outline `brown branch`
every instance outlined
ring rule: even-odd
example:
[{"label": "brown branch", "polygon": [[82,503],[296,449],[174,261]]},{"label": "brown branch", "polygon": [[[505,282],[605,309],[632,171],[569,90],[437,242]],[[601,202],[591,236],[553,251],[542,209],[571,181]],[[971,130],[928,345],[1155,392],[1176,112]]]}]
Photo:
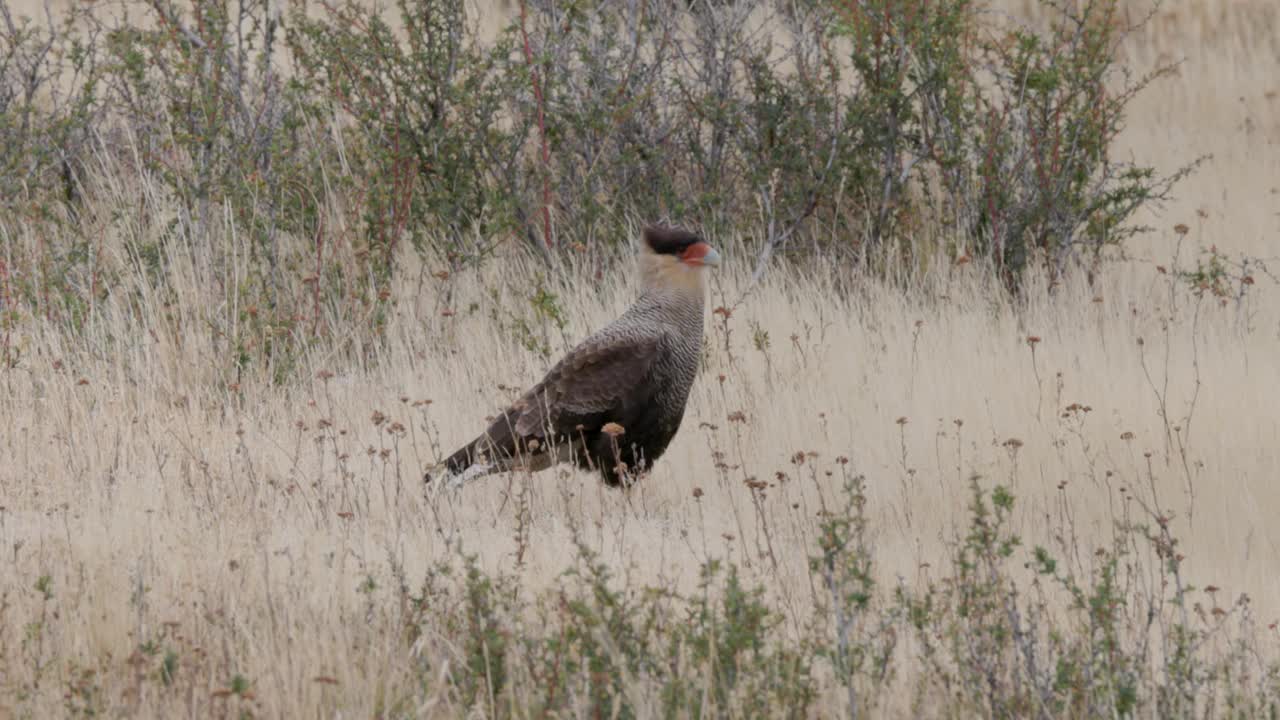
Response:
[{"label": "brown branch", "polygon": [[550,157],[544,117],[544,99],[526,28],[527,16],[527,0],[520,0],[520,27],[525,57],[529,70],[537,111],[537,124],[539,129],[543,170],[543,200],[542,207],[544,242],[547,248],[553,247],[551,232],[550,207],[551,200],[550,177]]}]

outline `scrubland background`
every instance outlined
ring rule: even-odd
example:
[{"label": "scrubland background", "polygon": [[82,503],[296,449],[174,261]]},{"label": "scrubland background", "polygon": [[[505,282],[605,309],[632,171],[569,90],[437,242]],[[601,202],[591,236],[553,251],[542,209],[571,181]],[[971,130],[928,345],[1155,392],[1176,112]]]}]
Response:
[{"label": "scrubland background", "polygon": [[[591,475],[562,468],[527,477],[493,477],[452,494],[427,492],[420,477],[578,340],[622,312],[636,291],[625,247],[583,251],[557,275],[535,254],[515,249],[465,268],[400,247],[375,335],[364,330],[371,317],[322,309],[301,319],[325,327],[286,368],[227,370],[225,335],[258,317],[219,281],[255,273],[253,250],[235,213],[215,206],[209,245],[169,246],[163,293],[126,246],[143,221],[101,222],[93,251],[119,281],[72,323],[5,293],[7,365],[0,378],[0,715],[338,717],[756,715],[760,714],[909,716],[1260,715],[1276,711],[1280,541],[1280,291],[1265,263],[1280,263],[1280,12],[1271,2],[1167,1],[1122,47],[1122,61],[1140,70],[1181,61],[1133,102],[1113,153],[1171,173],[1203,154],[1210,157],[1135,221],[1150,226],[1093,273],[1029,271],[1019,292],[1005,290],[986,260],[939,253],[920,271],[896,280],[838,263],[776,263],[756,282],[757,252],[739,235],[712,237],[730,260],[711,280],[706,353],[680,435],[652,473],[628,492],[608,491]],[[105,154],[95,172],[94,217],[130,214],[137,198],[163,191]],[[0,220],[8,276],[58,237],[16,212]],[[1043,9],[1031,3],[997,3],[997,11],[1033,22]]]}]

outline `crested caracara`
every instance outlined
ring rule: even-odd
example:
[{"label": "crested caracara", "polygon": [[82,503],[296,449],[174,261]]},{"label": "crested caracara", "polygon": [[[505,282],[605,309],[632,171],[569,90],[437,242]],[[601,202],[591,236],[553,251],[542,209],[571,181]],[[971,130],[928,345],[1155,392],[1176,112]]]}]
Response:
[{"label": "crested caracara", "polygon": [[720,265],[717,251],[688,230],[653,225],[644,231],[639,263],[642,290],[636,302],[618,319],[587,338],[551,369],[543,379],[497,417],[483,434],[448,457],[442,466],[425,475],[426,482],[457,486],[492,473],[521,470],[536,471],[567,461],[600,472],[608,486],[621,486],[649,468],[663,454],[680,426],[701,353],[704,317],[705,267]]}]

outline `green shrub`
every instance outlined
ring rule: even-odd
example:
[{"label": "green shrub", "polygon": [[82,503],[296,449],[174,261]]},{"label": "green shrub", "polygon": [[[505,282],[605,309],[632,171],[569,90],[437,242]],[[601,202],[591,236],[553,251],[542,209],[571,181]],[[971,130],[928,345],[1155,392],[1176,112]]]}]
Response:
[{"label": "green shrub", "polygon": [[[407,242],[433,264],[454,273],[514,239],[555,266],[588,247],[611,261],[641,222],[667,218],[743,244],[734,251],[754,256],[757,276],[783,251],[802,262],[852,264],[892,276],[924,267],[941,253],[985,257],[1008,289],[1018,291],[1028,270],[1047,268],[1053,281],[1078,265],[1089,271],[1135,231],[1131,213],[1162,198],[1189,167],[1163,178],[1149,168],[1116,161],[1111,152],[1130,100],[1163,72],[1131,79],[1114,54],[1124,32],[1112,0],[1065,4],[1044,0],[1044,28],[999,27],[971,0],[863,0],[850,4],[803,3],[781,10],[765,0],[719,3],[523,0],[496,39],[482,39],[458,0],[399,0],[388,10],[351,0],[281,10],[263,0],[196,0],[188,6],[159,0],[138,5],[139,23],[81,8],[39,24],[13,17],[5,4],[0,100],[1,224],[31,217],[58,227],[37,233],[38,250],[5,269],[12,294],[33,311],[81,322],[99,294],[121,281],[100,271],[97,245],[106,226],[120,230],[130,262],[164,295],[171,258],[192,250],[241,316],[210,319],[230,376],[258,367],[281,379],[335,318],[360,318],[364,353],[373,354],[389,308],[399,249]],[[142,187],[134,209],[83,216],[89,195],[129,194],[111,176]],[[234,248],[219,240],[230,220],[242,241]]]},{"label": "green shrub", "polygon": [[396,244],[406,236],[422,251],[433,243],[450,256],[469,251],[462,243],[474,232],[486,241],[512,228],[507,179],[528,129],[504,129],[504,100],[520,80],[500,60],[512,52],[508,38],[491,47],[481,47],[465,26],[463,3],[458,0],[397,0],[397,30],[377,11],[357,0],[322,5],[323,13],[315,18],[299,3],[290,16],[289,45],[298,74],[294,82],[309,98],[308,111],[321,123],[337,111],[347,115],[356,123],[344,149],[353,173],[347,192],[357,198],[363,213],[363,236],[385,272],[391,271]]},{"label": "green shrub", "polygon": [[49,8],[42,19],[15,17],[7,2],[0,3],[0,209],[6,222],[18,218],[49,220],[62,219],[62,209],[73,209],[81,193],[81,178],[92,132],[101,120],[102,105],[97,86],[98,72],[94,33],[83,34],[78,28],[87,14],[75,5],[56,17]]},{"label": "green shrub", "polygon": [[759,575],[729,560],[708,559],[693,592],[627,583],[582,543],[557,587],[535,596],[521,596],[519,576],[483,573],[473,557],[461,556],[461,573],[446,564],[431,572],[408,622],[422,677],[422,692],[458,698],[461,707],[484,706],[495,716],[574,713],[628,718],[660,712],[665,717],[806,717],[835,698],[849,717],[873,715],[892,697],[915,697],[921,716],[1052,717],[1201,717],[1227,706],[1232,716],[1264,716],[1280,703],[1280,667],[1263,660],[1268,646],[1243,597],[1227,607],[1201,605],[1184,576],[1177,542],[1156,498],[1130,496],[1105,546],[1093,547],[1067,524],[1050,528],[1058,546],[1026,548],[1011,527],[1016,500],[1009,488],[970,477],[971,499],[966,524],[956,530],[949,560],[922,578],[882,589],[872,580],[875,555],[862,476],[849,476],[842,458],[827,477],[844,477],[844,503],[824,509],[809,570],[812,586],[824,596],[799,626],[777,594],[749,579]]}]

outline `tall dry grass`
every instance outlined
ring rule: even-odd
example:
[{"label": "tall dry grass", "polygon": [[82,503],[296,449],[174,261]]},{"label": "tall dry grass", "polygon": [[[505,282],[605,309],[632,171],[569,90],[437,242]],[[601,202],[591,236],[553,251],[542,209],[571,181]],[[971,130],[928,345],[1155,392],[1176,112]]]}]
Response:
[{"label": "tall dry grass", "polygon": [[[522,320],[558,353],[626,308],[634,279],[620,275],[558,287],[567,328],[542,327],[514,277],[532,272],[518,256],[490,265],[482,274],[439,278],[407,256],[376,362],[366,364],[365,338],[337,317],[303,361],[303,382],[275,386],[267,373],[233,375],[218,330],[242,321],[234,290],[208,281],[214,253],[248,271],[247,251],[229,220],[220,247],[174,250],[175,294],[156,296],[124,250],[132,226],[123,222],[101,236],[100,262],[126,279],[77,335],[55,320],[28,316],[4,341],[22,360],[3,373],[0,400],[0,715],[43,717],[70,713],[85,704],[118,715],[214,715],[234,708],[269,717],[379,714],[418,685],[394,587],[417,584],[430,566],[465,547],[488,572],[512,572],[530,596],[559,586],[577,537],[618,571],[623,585],[691,588],[708,557],[731,559],[764,585],[798,632],[815,605],[809,569],[821,508],[837,491],[821,471],[842,455],[866,479],[871,538],[881,586],[922,583],[938,574],[951,542],[964,531],[971,474],[1009,485],[1019,500],[1012,523],[1026,544],[1064,549],[1085,569],[1131,503],[1157,504],[1179,538],[1186,571],[1206,608],[1246,595],[1263,625],[1279,620],[1280,476],[1280,300],[1265,273],[1240,301],[1198,296],[1174,276],[1209,248],[1264,257],[1277,255],[1276,16],[1269,3],[1172,3],[1131,50],[1139,64],[1169,53],[1187,56],[1178,78],[1139,98],[1130,123],[1126,152],[1169,169],[1202,152],[1214,158],[1179,188],[1179,201],[1148,220],[1157,229],[1089,286],[1082,277],[1016,305],[991,287],[974,266],[944,264],[901,288],[831,269],[805,276],[779,268],[750,288],[743,258],[715,277],[708,305],[733,310],[708,317],[707,353],[680,435],[649,478],[628,493],[608,491],[591,475],[566,471],[488,480],[451,495],[424,495],[421,470],[476,433],[485,416],[539,376],[549,362],[521,344],[513,327]],[[164,693],[142,644],[160,635],[182,654],[183,693]],[[121,203],[151,188],[112,185],[130,173],[107,169],[94,203]],[[879,710],[910,715],[910,657]],[[435,716],[465,712],[446,695],[425,692],[407,714]],[[34,252],[42,239],[21,226],[4,225],[9,253]],[[841,713],[838,693],[821,698],[823,715]],[[940,695],[923,709],[945,715]],[[771,483],[762,496],[748,480]]]}]

